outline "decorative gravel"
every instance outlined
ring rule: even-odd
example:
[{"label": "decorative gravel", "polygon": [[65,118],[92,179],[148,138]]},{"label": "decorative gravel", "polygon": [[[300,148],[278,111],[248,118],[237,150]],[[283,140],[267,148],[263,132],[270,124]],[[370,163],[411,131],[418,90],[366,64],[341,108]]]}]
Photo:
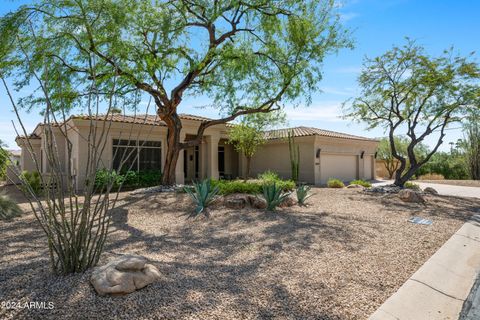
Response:
[{"label": "decorative gravel", "polygon": [[[52,302],[54,309],[44,308],[0,309],[0,319],[279,319],[365,319],[410,277],[464,222],[466,218],[480,211],[480,200],[426,195],[427,205],[402,203],[390,194],[366,193],[358,190],[313,188],[315,195],[309,199],[310,206],[279,209],[275,214],[252,209],[234,210],[219,208],[212,210],[210,219],[187,219],[184,214],[192,207],[186,194],[167,193],[130,195],[126,193],[115,212],[109,240],[101,264],[112,256],[128,253],[144,255],[156,265],[164,276],[159,282],[127,296],[119,297],[98,297],[89,283],[90,272],[59,277],[50,274],[44,236],[30,213],[10,222],[0,222],[0,302]],[[433,220],[432,226],[415,225],[406,221],[410,216],[419,216]]]}]

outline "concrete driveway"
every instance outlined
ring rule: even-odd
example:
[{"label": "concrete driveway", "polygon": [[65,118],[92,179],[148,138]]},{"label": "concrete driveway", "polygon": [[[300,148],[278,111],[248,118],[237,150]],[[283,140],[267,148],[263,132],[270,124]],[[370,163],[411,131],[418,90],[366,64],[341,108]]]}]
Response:
[{"label": "concrete driveway", "polygon": [[[417,184],[423,189],[427,187],[431,187],[438,191],[439,194],[444,195],[464,197],[469,197],[480,198],[480,187],[475,187],[457,186],[441,184],[430,183],[426,183],[415,181],[413,182]],[[384,180],[386,181],[381,181],[373,183],[373,186],[378,186],[392,184],[394,180]]]}]

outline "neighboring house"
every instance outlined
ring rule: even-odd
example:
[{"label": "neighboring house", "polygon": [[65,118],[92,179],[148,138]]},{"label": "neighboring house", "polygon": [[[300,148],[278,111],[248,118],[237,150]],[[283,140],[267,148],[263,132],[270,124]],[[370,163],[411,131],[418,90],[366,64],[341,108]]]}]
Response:
[{"label": "neighboring house", "polygon": [[[314,128],[296,127],[298,128],[274,130],[265,132],[267,143],[261,147],[252,160],[252,174],[256,174],[269,170],[277,171],[282,178],[291,178],[287,131],[293,130],[295,141],[300,146],[300,181],[312,184],[324,184],[329,178],[334,177],[347,181],[359,178],[372,180],[375,176],[375,162],[374,155],[378,144],[377,140]],[[110,116],[111,122],[109,134],[103,138],[106,144],[102,157],[102,166],[106,168],[118,169],[120,160],[118,155],[130,149],[132,156],[126,163],[131,164],[132,170],[161,169],[164,163],[167,132],[167,126],[155,116],[127,116],[115,114]],[[183,150],[178,160],[176,168],[176,182],[181,183],[209,177],[230,179],[242,176],[246,169],[246,159],[237,153],[232,145],[228,144],[228,128],[233,124],[223,124],[206,128],[201,145]],[[61,159],[61,169],[64,174],[70,173],[74,177],[78,190],[85,184],[85,173],[89,131],[92,125],[101,128],[104,122],[100,116],[96,119],[88,116],[79,115],[70,117],[65,123],[52,129]],[[28,137],[41,172],[48,175],[49,169],[45,152],[44,125],[40,123]],[[209,119],[203,117],[184,114],[180,116],[182,123],[182,140],[186,141],[194,137],[201,122]],[[16,142],[21,147],[20,170],[37,171],[36,167],[27,146],[26,137],[17,137]],[[72,144],[72,156],[68,159],[65,135]]]}]

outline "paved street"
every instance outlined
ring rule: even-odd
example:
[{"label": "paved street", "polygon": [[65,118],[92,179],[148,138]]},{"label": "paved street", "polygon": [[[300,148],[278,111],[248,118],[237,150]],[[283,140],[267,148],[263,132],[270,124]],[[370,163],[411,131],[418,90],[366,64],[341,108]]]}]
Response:
[{"label": "paved street", "polygon": [[[432,187],[436,190],[442,195],[446,195],[464,197],[471,197],[480,198],[480,187],[473,187],[457,186],[441,184],[430,183],[426,183],[415,181],[413,183],[419,184],[422,189],[428,187]],[[372,184],[375,186],[383,185],[392,184],[394,180],[386,180],[378,182]]]}]

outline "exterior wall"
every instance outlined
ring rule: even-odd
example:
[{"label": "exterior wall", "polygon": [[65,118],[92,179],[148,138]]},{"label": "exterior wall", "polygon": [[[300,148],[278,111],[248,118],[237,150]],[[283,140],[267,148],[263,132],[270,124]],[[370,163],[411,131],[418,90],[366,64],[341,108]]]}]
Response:
[{"label": "exterior wall", "polygon": [[[260,148],[252,159],[251,164],[251,175],[254,177],[268,170],[272,170],[279,174],[279,176],[285,179],[291,179],[291,168],[288,141],[282,139],[278,139],[269,142]],[[299,180],[303,182],[312,184],[315,183],[314,165],[315,153],[314,145],[315,137],[295,137],[295,142],[299,147],[300,151]],[[245,174],[246,170],[246,158],[242,155],[242,160],[241,175]]]},{"label": "exterior wall", "polygon": [[[369,180],[374,177],[375,164],[372,160],[376,151],[378,145],[378,141],[357,140],[334,138],[317,136],[315,140],[315,152],[318,152],[320,157],[316,158],[315,167],[315,183],[321,185],[325,184],[329,178],[339,178],[346,181],[357,179],[364,179]],[[328,168],[328,172],[340,172],[347,171],[350,173],[341,177],[331,177],[324,174],[325,170],[322,170],[322,157],[326,156],[335,156],[340,161],[329,162],[328,166],[337,166]],[[346,170],[344,167],[347,160],[343,162],[342,157],[345,157],[350,159],[354,156],[357,160],[357,166],[356,170]],[[361,156],[363,151],[363,159]]]}]

